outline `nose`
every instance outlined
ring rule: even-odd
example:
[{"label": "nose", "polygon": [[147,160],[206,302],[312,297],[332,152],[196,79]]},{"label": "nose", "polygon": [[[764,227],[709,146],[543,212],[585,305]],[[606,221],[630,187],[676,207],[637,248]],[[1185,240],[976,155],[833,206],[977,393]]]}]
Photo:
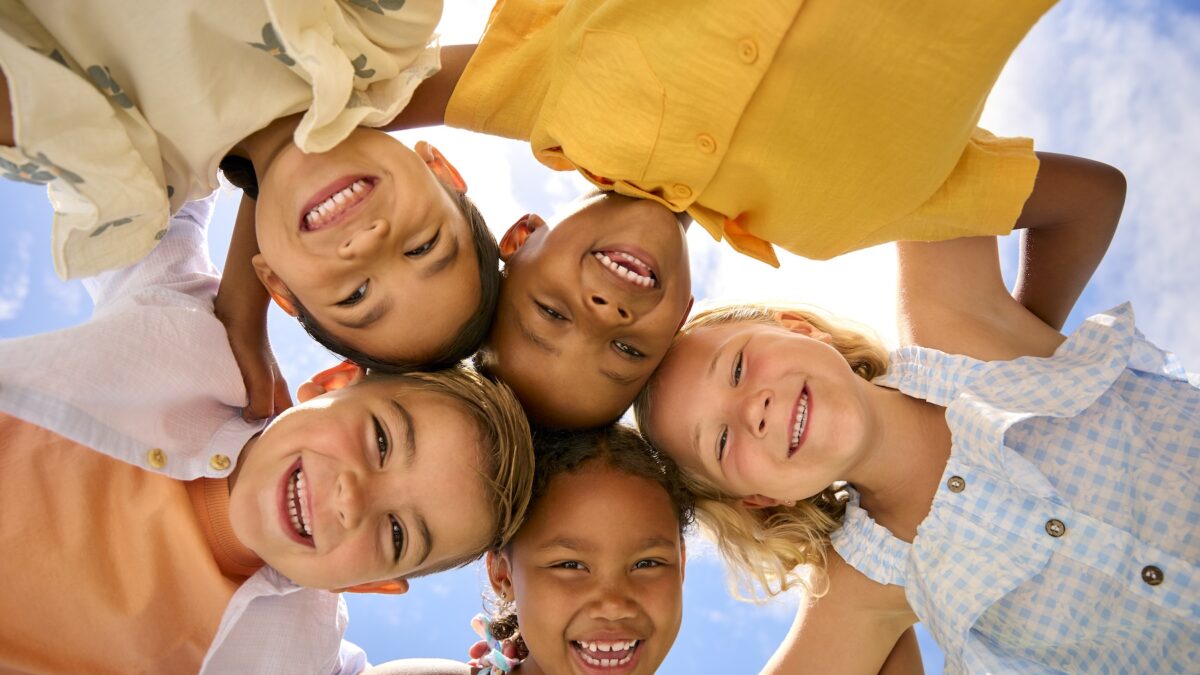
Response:
[{"label": "nose", "polygon": [[769,408],[773,400],[773,391],[765,389],[748,392],[741,402],[740,415],[747,429],[756,437],[760,438],[766,435],[766,419]]},{"label": "nose", "polygon": [[632,311],[615,297],[605,293],[596,291],[587,293],[585,300],[585,304],[594,316],[607,326],[618,327],[631,324],[635,318]]},{"label": "nose", "polygon": [[349,233],[337,249],[338,256],[345,260],[351,260],[359,258],[381,249],[390,231],[390,225],[386,219],[376,219],[371,221],[364,227],[355,230]]},{"label": "nose", "polygon": [[589,612],[593,618],[610,621],[618,621],[634,618],[638,612],[638,606],[628,580],[623,576],[619,579],[610,579],[602,582],[596,590],[595,595],[589,607]]},{"label": "nose", "polygon": [[334,505],[339,523],[346,529],[355,528],[362,520],[365,508],[365,487],[354,473],[350,471],[344,471],[338,475],[334,489]]}]

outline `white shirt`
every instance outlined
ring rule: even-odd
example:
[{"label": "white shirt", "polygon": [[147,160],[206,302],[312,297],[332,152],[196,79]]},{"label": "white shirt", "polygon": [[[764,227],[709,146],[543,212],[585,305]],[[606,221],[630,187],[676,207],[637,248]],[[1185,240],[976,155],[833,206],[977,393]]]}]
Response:
[{"label": "white shirt", "polygon": [[[219,276],[208,255],[206,231],[215,200],[213,196],[181,207],[159,246],[138,265],[84,280],[96,306],[93,317],[85,324],[49,333],[0,341],[0,411],[38,425],[122,461],[181,480],[225,477],[231,472],[244,445],[266,425],[263,421],[248,423],[241,418],[247,395],[224,328],[212,311]],[[368,665],[362,649],[341,639],[349,617],[340,594],[300,587],[270,567],[264,567],[245,582],[231,597],[201,672],[306,673],[356,673]]]}]

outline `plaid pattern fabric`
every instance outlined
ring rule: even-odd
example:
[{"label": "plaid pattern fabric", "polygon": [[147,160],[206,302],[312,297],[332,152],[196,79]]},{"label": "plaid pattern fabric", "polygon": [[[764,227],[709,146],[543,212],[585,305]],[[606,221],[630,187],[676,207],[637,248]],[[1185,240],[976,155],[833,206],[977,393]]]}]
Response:
[{"label": "plaid pattern fabric", "polygon": [[896,352],[890,372],[876,382],[946,407],[953,440],[952,453],[929,513],[912,544],[897,540],[852,501],[843,527],[834,535],[834,546],[842,557],[877,582],[904,585],[911,606],[945,651],[947,672],[1200,673],[1200,391],[1173,356],[1153,346],[1135,329],[1133,311],[1127,304],[1091,318],[1049,358],[1022,358],[1006,362],[983,362],[912,346]]}]

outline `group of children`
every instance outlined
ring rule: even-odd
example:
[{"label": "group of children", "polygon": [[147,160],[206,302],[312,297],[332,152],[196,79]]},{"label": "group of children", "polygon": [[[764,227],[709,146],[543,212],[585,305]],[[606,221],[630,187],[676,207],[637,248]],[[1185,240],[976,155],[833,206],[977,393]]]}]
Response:
[{"label": "group of children", "polygon": [[[954,671],[1179,670],[1200,663],[1196,480],[1200,395],[1171,358],[1139,337],[1127,307],[1095,318],[1066,342],[1058,331],[1111,240],[1125,197],[1119,171],[975,128],[985,97],[1011,51],[1051,2],[659,2],[501,0],[478,46],[433,47],[440,1],[250,2],[213,3],[5,3],[0,14],[0,160],[13,178],[50,185],[57,271],[85,279],[96,313],[81,327],[0,343],[0,408],[6,438],[0,479],[1,543],[56,552],[35,566],[6,555],[0,565],[15,589],[0,615],[0,667],[23,671],[151,670],[357,672],[369,667],[363,652],[341,638],[347,616],[339,591],[404,593],[411,579],[485,558],[496,611],[478,623],[489,640],[481,667],[526,673],[655,672],[683,620],[684,531],[695,515],[750,586],[771,594],[802,583],[811,597],[767,671],[919,669],[912,623],[926,622]],[[900,239],[903,334],[910,346],[890,356],[869,335],[809,310],[766,307],[721,308],[694,316],[685,230],[693,221],[740,252],[777,266],[775,247],[817,259]],[[384,131],[438,123],[524,140],[550,169],[577,170],[598,188],[555,225],[526,214],[496,242],[452,163],[427,143],[407,148]],[[264,314],[272,300],[346,362],[305,382],[294,406],[268,346]],[[244,193],[223,275],[208,260],[206,229],[219,170]],[[1026,254],[1012,295],[1001,282],[993,236],[1022,227]],[[378,672],[467,672],[468,665],[416,660],[382,665]],[[613,424],[634,401],[641,432]],[[1113,597],[1122,610],[1085,617]]]}]

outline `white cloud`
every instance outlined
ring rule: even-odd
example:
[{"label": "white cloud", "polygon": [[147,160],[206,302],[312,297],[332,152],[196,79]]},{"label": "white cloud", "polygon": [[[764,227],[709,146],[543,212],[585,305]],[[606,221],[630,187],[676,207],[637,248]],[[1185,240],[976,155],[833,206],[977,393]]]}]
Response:
[{"label": "white cloud", "polygon": [[6,233],[3,244],[10,252],[6,257],[6,266],[0,277],[0,321],[13,319],[21,312],[30,289],[30,274],[31,264],[30,251],[34,237],[28,232],[17,231]]},{"label": "white cloud", "polygon": [[997,84],[982,123],[1003,134],[1032,135],[1041,149],[1091,157],[1115,165],[1127,175],[1129,191],[1121,227],[1080,306],[1083,314],[1101,310],[1127,299],[1132,300],[1144,333],[1163,346],[1175,350],[1190,369],[1200,371],[1200,283],[1192,261],[1200,243],[1200,127],[1200,18],[1178,6],[1132,1],[1119,3],[1092,1],[1064,3],[1038,25],[1017,52]]}]

